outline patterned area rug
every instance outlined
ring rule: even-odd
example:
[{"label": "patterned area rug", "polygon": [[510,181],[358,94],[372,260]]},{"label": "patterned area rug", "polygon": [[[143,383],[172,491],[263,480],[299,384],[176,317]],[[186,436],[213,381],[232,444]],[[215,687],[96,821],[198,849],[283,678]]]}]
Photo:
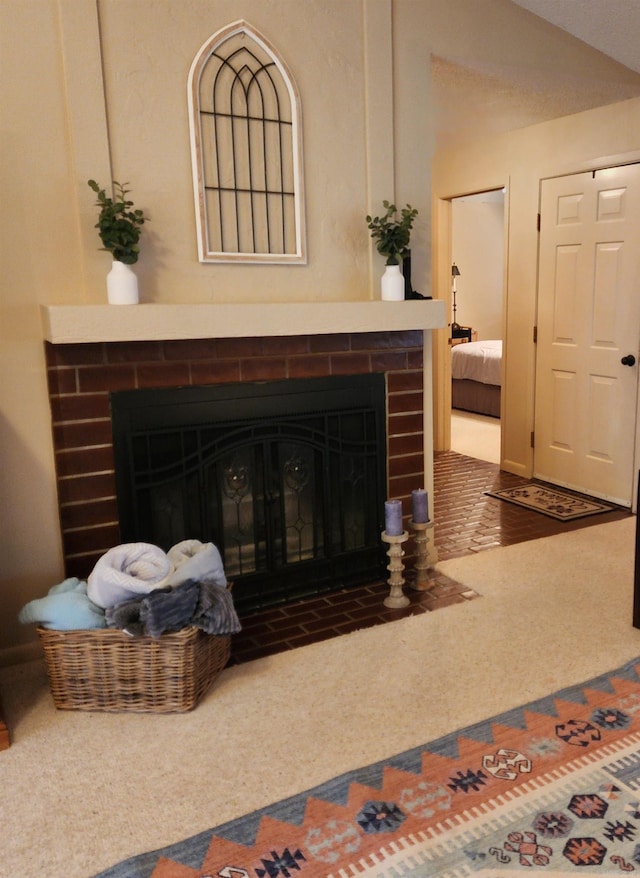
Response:
[{"label": "patterned area rug", "polygon": [[640,657],[620,669],[496,717],[390,759],[334,779],[314,789],[164,849],[129,860],[102,873],[100,878],[335,878],[388,878],[437,876],[451,878],[479,874],[493,878],[544,873],[548,875],[617,875],[640,870]]},{"label": "patterned area rug", "polygon": [[566,521],[610,511],[615,507],[599,501],[571,495],[557,490],[553,490],[537,484],[530,483],[521,486],[485,493],[488,495],[541,513],[558,520]]}]

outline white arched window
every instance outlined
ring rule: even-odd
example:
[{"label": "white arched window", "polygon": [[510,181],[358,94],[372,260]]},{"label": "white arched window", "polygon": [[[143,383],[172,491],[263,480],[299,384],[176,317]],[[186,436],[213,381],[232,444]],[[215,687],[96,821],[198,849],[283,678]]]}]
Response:
[{"label": "white arched window", "polygon": [[192,158],[199,257],[201,262],[306,262],[304,219],[300,102],[296,87],[284,63],[262,36],[243,21],[238,21],[217,32],[201,47],[190,68],[188,91]]}]

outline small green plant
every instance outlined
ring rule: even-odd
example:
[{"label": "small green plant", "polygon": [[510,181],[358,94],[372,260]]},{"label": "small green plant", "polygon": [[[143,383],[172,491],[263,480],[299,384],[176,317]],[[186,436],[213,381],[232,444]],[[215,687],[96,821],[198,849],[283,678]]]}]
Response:
[{"label": "small green plant", "polygon": [[381,217],[372,217],[367,214],[366,221],[379,253],[385,257],[387,265],[396,265],[401,263],[404,252],[408,249],[413,222],[418,213],[417,209],[412,208],[408,203],[402,210],[399,218],[396,206],[385,199],[383,205],[387,212]]},{"label": "small green plant", "polygon": [[139,255],[139,248],[138,243],[141,233],[141,227],[145,221],[143,210],[133,209],[133,201],[126,199],[129,191],[124,184],[113,181],[113,198],[106,195],[105,189],[101,188],[95,180],[89,180],[88,185],[97,195],[96,205],[100,208],[98,222],[95,226],[98,230],[103,245],[103,249],[112,253],[114,260],[130,265],[137,262]]}]

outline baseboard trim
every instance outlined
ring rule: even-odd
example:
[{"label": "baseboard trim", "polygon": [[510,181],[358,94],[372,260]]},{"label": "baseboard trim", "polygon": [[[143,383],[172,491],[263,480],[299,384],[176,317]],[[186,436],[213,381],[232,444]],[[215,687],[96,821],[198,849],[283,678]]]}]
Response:
[{"label": "baseboard trim", "polygon": [[42,649],[38,640],[29,643],[0,650],[0,667],[4,667],[24,663],[35,660],[42,659],[43,655]]}]

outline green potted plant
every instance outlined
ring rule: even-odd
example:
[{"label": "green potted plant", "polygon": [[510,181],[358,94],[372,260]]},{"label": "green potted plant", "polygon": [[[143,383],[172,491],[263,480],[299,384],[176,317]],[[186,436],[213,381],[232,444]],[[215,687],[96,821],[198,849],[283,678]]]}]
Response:
[{"label": "green potted plant", "polygon": [[113,180],[113,197],[108,196],[95,180],[89,180],[88,185],[97,194],[96,206],[100,209],[96,226],[104,249],[113,255],[113,266],[107,277],[107,286],[109,302],[119,304],[135,304],[138,300],[138,291],[137,278],[130,266],[137,262],[140,250],[139,241],[145,218],[142,210],[134,208],[133,202],[128,197],[129,191],[125,185]]},{"label": "green potted plant", "polygon": [[408,203],[402,210],[399,217],[397,207],[384,199],[383,206],[386,210],[385,215],[375,217],[367,216],[366,221],[379,253],[385,257],[387,265],[397,265],[401,263],[404,252],[408,249],[413,222],[418,213],[417,209],[412,208]]},{"label": "green potted plant", "polygon": [[386,212],[381,216],[373,217],[367,214],[366,221],[372,238],[376,243],[377,250],[386,259],[386,269],[382,279],[382,299],[399,300],[404,298],[404,280],[400,271],[403,256],[408,250],[413,223],[418,211],[409,204],[398,213],[398,208],[387,200],[383,200],[383,206]]}]

